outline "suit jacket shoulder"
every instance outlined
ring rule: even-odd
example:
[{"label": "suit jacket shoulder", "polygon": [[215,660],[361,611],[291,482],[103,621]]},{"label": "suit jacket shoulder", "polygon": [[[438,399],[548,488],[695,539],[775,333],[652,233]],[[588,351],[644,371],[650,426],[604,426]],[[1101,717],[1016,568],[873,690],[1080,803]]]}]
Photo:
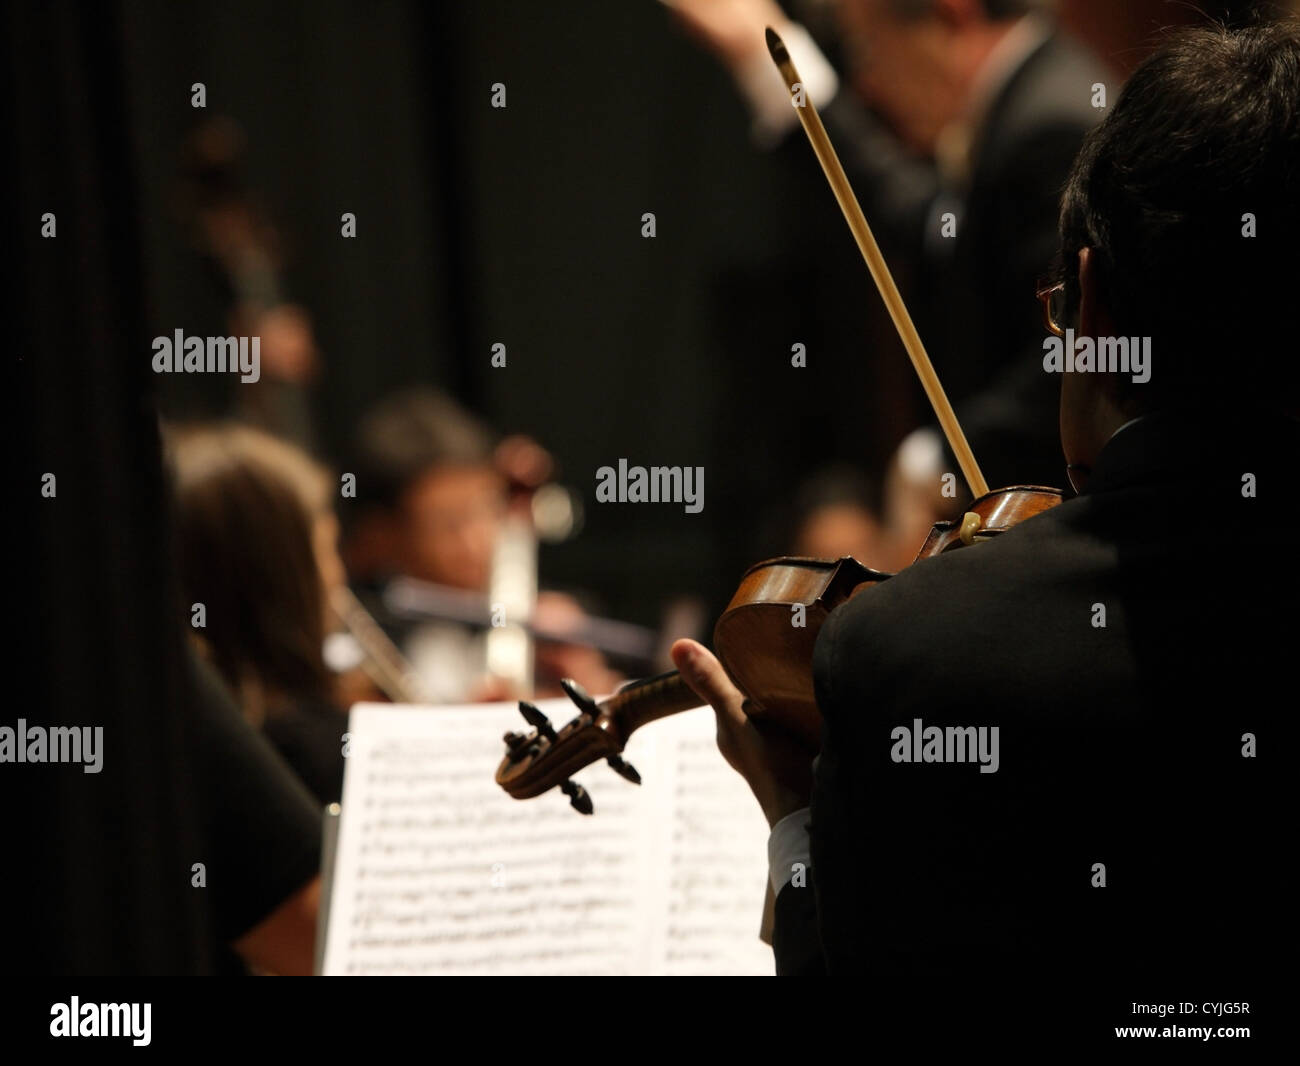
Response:
[{"label": "suit jacket shoulder", "polygon": [[[1284,474],[1297,453],[1294,426],[1277,435],[1256,434],[1235,449],[1190,430],[1169,436],[1156,418],[1122,432],[1097,465],[1096,491],[1050,510],[992,541],[917,564],[834,611],[817,640],[815,674],[824,730],[812,804],[812,859],[821,942],[830,971],[945,973],[1098,965],[1118,955],[1133,972],[1238,966],[1248,946],[1230,925],[1241,907],[1262,906],[1278,876],[1261,813],[1272,809],[1272,777],[1243,749],[1248,737],[1281,727],[1275,709],[1244,692],[1288,692],[1290,628],[1259,607],[1261,587],[1289,604],[1300,591],[1296,571],[1258,554],[1275,530],[1293,527],[1298,507]],[[1209,563],[1206,544],[1177,519],[1198,507],[1213,515],[1212,555],[1250,568],[1229,578]],[[1274,490],[1266,501],[1242,492],[1242,470],[1258,470]],[[1232,862],[1205,864],[1206,839],[1229,841]]]}]

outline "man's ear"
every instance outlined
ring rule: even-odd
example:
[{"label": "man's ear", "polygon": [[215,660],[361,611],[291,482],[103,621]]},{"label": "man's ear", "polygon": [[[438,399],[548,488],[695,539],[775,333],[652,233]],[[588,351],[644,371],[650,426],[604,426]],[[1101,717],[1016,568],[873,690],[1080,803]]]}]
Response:
[{"label": "man's ear", "polygon": [[1085,247],[1078,252],[1080,297],[1079,322],[1079,335],[1097,337],[1115,335],[1114,321],[1105,296],[1100,261],[1091,248]]}]

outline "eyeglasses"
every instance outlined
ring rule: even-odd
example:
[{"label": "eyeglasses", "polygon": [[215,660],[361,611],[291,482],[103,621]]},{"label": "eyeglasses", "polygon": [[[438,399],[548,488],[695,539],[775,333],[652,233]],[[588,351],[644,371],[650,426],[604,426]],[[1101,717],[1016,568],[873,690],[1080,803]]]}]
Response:
[{"label": "eyeglasses", "polygon": [[1044,322],[1046,328],[1053,334],[1059,337],[1063,337],[1065,331],[1060,322],[1065,312],[1065,282],[1050,283],[1040,282],[1036,295],[1042,305]]}]

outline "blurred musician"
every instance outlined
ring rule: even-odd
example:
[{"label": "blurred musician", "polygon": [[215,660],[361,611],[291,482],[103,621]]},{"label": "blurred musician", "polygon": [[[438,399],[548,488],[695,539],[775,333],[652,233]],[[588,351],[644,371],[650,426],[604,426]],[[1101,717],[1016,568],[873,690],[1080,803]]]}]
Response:
[{"label": "blurred musician", "polygon": [[[566,595],[537,592],[535,573],[521,577],[533,587],[503,594],[496,579],[500,546],[511,525],[510,482],[520,465],[536,466],[537,448],[499,447],[488,427],[445,395],[430,389],[413,389],[385,399],[361,419],[352,456],[358,494],[345,538],[345,562],[364,602],[391,629],[425,683],[433,702],[492,700],[550,690],[562,676],[577,678],[593,692],[609,692],[620,680],[597,651],[574,642],[545,642],[536,648],[536,684],[525,676],[510,677],[490,671],[489,648],[494,630],[494,596],[502,595],[502,604],[532,604],[527,620],[514,617],[515,611],[498,611],[496,622],[529,623],[557,633],[577,632],[584,624],[584,612]],[[382,595],[391,579],[401,576],[427,584],[427,598],[444,602],[446,618],[412,622],[394,618]]]},{"label": "blurred musician", "polygon": [[171,429],[168,442],[174,481],[179,562],[186,604],[202,604],[202,624],[192,630],[197,644],[233,692],[247,720],[262,730],[323,804],[340,799],[343,769],[342,740],[345,724],[323,657],[324,635],[337,625],[330,607],[331,591],[344,584],[345,576],[337,550],[338,525],[332,507],[332,487],[326,472],[296,447],[247,426],[193,427]]}]

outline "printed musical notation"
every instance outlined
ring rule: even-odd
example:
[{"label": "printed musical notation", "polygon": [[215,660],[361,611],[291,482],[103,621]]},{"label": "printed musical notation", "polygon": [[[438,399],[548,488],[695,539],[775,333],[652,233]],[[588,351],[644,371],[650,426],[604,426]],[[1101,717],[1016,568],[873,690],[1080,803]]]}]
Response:
[{"label": "printed musical notation", "polygon": [[[512,800],[493,781],[504,731],[521,727],[514,704],[423,708],[365,704],[354,707],[324,964],[326,974],[772,974],[772,954],[757,937],[766,877],[766,825],[744,782],[728,768],[715,748],[713,712],[704,708],[663,720],[635,735],[625,755],[643,774],[639,787],[597,764],[576,777],[593,795],[596,813],[584,818],[556,791],[528,801]],[[540,705],[558,725],[574,713],[567,700]]]}]

